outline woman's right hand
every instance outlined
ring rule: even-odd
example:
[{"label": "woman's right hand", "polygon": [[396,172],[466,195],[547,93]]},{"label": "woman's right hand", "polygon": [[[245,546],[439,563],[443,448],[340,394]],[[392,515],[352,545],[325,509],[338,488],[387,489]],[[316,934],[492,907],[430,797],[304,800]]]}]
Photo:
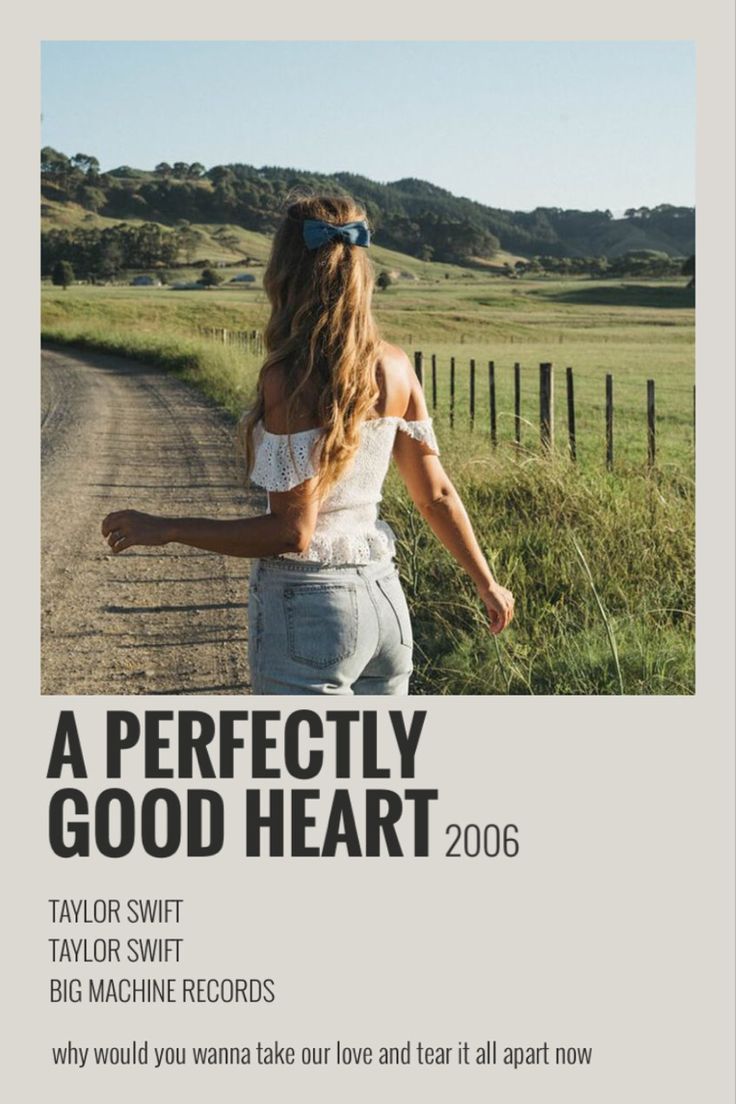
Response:
[{"label": "woman's right hand", "polygon": [[169,519],[130,509],[109,513],[102,521],[102,533],[114,553],[119,553],[125,549],[135,545],[146,545],[153,546],[167,544],[170,538],[168,527]]},{"label": "woman's right hand", "polygon": [[505,588],[494,582],[482,588],[479,592],[488,614],[490,632],[495,635],[499,634],[509,625],[513,618],[515,604],[513,594]]}]

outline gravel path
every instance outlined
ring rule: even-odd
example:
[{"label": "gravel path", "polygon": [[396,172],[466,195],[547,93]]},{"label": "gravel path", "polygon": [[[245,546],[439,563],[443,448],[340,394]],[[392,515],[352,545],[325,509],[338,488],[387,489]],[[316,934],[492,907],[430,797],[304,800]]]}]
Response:
[{"label": "gravel path", "polygon": [[248,692],[246,603],[249,561],[172,545],[159,548],[134,548],[114,557],[100,534],[101,519],[112,510],[132,507],[155,513],[226,517],[260,513],[265,506],[259,494],[249,491],[237,466],[233,425],[194,390],[162,372],[142,364],[97,353],[44,349],[42,359],[42,694],[232,694]]}]

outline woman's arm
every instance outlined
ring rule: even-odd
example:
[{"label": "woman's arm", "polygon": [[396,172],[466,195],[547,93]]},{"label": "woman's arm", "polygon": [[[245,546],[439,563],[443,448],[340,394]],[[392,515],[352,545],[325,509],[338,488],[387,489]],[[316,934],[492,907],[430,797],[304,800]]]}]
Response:
[{"label": "woman's arm", "polygon": [[[438,456],[425,451],[425,446],[404,433],[398,432],[394,449],[394,459],[411,498],[435,535],[472,579],[487,610],[492,633],[500,633],[513,619],[514,603],[513,595],[496,581],[479,545],[461,498],[445,471]],[[415,380],[412,384],[411,400],[405,417],[410,420],[423,420],[429,417],[421,385]]]},{"label": "woman's arm", "polygon": [[118,553],[135,545],[160,545],[178,543],[221,554],[242,557],[263,557],[302,552],[308,547],[315,527],[317,512],[316,498],[311,494],[312,479],[287,492],[270,493],[270,513],[250,518],[223,520],[204,518],[170,517],[152,515],[129,509],[108,514],[102,522],[102,531],[114,553]]}]

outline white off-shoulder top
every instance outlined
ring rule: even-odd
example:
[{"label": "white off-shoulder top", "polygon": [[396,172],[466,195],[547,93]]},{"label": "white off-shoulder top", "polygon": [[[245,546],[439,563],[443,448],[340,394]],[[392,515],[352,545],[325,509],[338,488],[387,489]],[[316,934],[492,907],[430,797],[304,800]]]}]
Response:
[{"label": "white off-shoulder top", "polygon": [[[440,455],[431,419],[408,421],[396,415],[366,420],[361,426],[359,446],[348,468],[330,489],[320,505],[314,535],[306,552],[283,554],[288,558],[331,564],[361,564],[393,557],[395,548],[395,536],[389,525],[380,519],[378,507],[397,432],[407,433],[427,453]],[[318,428],[288,434],[271,434],[259,421],[254,432],[254,462],[250,477],[253,482],[271,492],[286,492],[316,474],[322,430]]]}]

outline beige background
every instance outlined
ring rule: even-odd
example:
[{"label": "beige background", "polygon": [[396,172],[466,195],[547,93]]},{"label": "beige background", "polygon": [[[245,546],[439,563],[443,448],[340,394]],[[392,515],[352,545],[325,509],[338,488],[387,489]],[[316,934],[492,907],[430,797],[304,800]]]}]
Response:
[{"label": "beige background", "polygon": [[[23,1046],[38,1078],[64,1087],[65,1099],[124,1101],[142,1086],[158,1086],[186,1101],[222,1089],[227,1100],[244,1090],[278,1101],[290,1090],[315,1100],[364,1100],[416,1091],[439,1101],[452,1091],[465,1101],[514,1101],[727,1100],[724,1043],[728,995],[726,963],[728,896],[723,864],[725,787],[720,801],[716,783],[721,755],[717,739],[693,739],[699,712],[695,700],[647,700],[634,724],[625,702],[548,700],[544,725],[525,701],[433,699],[418,753],[416,786],[436,787],[429,859],[244,859],[242,845],[242,794],[249,776],[218,784],[226,800],[226,847],[219,857],[60,861],[44,849],[46,802],[57,781],[38,782],[30,804],[36,835],[30,893],[26,889],[24,958],[34,1030]],[[184,896],[183,923],[162,933],[185,936],[182,967],[134,968],[135,975],[273,976],[280,995],[271,1006],[45,1006],[48,974],[114,974],[125,967],[50,968],[45,941],[50,935],[98,935],[97,929],[51,929],[46,896],[98,896]],[[436,1046],[495,1039],[504,1045],[593,1046],[591,1067],[399,1069],[213,1069],[49,1071],[48,1051],[69,1041],[103,1045],[147,1039],[157,1045],[255,1045],[255,1041],[318,1045],[401,1045],[409,1039]],[[453,822],[515,822],[520,828],[521,853],[515,860],[446,859],[446,825]],[[86,700],[76,709],[82,740],[98,750],[88,760],[90,794],[104,786],[99,736],[104,732],[104,704]],[[129,752],[125,781],[139,794],[141,755]],[[44,775],[49,743],[40,739],[36,745],[36,778]],[[55,704],[42,703],[42,729],[52,733],[56,722]],[[382,759],[394,766],[397,757],[386,739]],[[156,702],[156,707],[190,707],[180,699]],[[397,779],[372,784],[404,788]]]},{"label": "beige background", "polygon": [[[226,1102],[256,1091],[261,1100],[368,1100],[415,1094],[426,1100],[505,1101],[725,1103],[732,1099],[733,974],[733,425],[733,16],[730,2],[672,3],[626,0],[611,8],[584,3],[524,4],[515,14],[460,3],[435,23],[425,6],[376,3],[352,14],[343,4],[285,5],[259,21],[251,7],[222,3],[215,11],[188,16],[181,5],[130,3],[103,16],[97,4],[37,5],[6,38],[3,103],[10,108],[12,171],[5,168],[15,219],[2,272],[12,298],[4,364],[13,388],[4,423],[5,742],[3,942],[3,1087],[12,1100],[149,1101],[161,1093],[186,1103],[216,1093]],[[698,687],[693,699],[433,699],[418,759],[418,782],[441,790],[433,816],[433,854],[429,860],[243,860],[232,823],[227,852],[213,860],[60,861],[46,844],[47,756],[59,707],[75,707],[84,732],[97,732],[110,700],[41,699],[38,693],[38,432],[36,254],[39,39],[46,38],[278,38],[299,38],[684,38],[697,40],[699,69],[698,268]],[[279,1003],[251,1008],[48,1006],[48,896],[182,895],[187,901],[183,972],[206,975],[272,974],[279,980]],[[49,1046],[65,1042],[252,1043],[255,1039],[333,1045],[336,1037],[351,1045],[475,1042],[593,1046],[591,1068],[350,1070],[58,1070],[48,1062]],[[510,863],[444,859],[444,825],[452,821],[514,820],[522,829],[522,855]],[[237,822],[238,786],[229,785],[228,810]],[[136,698],[133,709],[166,703]],[[172,700],[172,707],[195,707],[190,698]]]}]

